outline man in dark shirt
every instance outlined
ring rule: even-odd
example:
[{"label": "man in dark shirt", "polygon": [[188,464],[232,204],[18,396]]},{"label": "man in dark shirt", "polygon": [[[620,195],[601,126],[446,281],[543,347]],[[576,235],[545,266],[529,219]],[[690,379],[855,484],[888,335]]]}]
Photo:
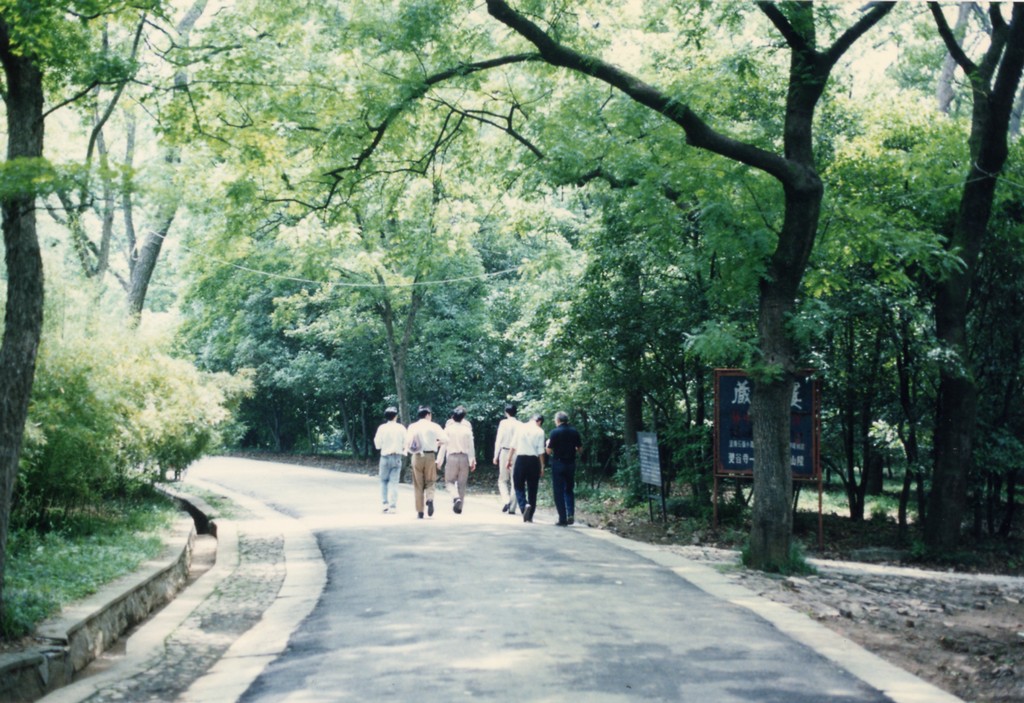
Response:
[{"label": "man in dark shirt", "polygon": [[574,491],[576,459],[582,448],[581,437],[577,430],[568,424],[569,418],[565,412],[560,411],[555,414],[556,427],[550,435],[546,452],[551,458],[551,473],[554,500],[558,514],[557,526],[566,526],[574,523]]}]

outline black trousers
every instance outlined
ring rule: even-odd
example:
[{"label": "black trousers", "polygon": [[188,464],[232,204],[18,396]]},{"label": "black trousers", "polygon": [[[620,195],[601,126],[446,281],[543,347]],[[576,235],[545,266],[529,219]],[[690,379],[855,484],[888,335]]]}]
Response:
[{"label": "black trousers", "polygon": [[536,456],[517,455],[513,469],[513,485],[520,510],[524,512],[527,504],[536,507],[537,494],[540,475],[540,459]]}]

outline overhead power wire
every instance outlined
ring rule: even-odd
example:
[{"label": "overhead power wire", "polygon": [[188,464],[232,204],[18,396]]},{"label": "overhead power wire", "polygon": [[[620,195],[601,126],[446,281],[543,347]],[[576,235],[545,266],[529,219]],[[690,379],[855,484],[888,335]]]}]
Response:
[{"label": "overhead power wire", "polygon": [[[488,272],[438,280],[418,281],[403,283],[387,283],[371,282],[363,283],[340,281],[327,281],[317,280],[266,271],[222,259],[216,257],[204,256],[207,260],[242,271],[269,278],[319,286],[368,289],[373,288],[410,288],[420,286],[431,286],[493,278],[507,274],[521,271],[522,265],[494,272]],[[186,245],[178,244],[183,248],[194,253],[198,253]]]}]

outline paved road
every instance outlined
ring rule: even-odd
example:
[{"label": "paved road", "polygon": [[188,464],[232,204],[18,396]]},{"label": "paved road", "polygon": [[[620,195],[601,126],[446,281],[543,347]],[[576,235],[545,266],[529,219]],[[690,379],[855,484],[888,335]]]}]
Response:
[{"label": "paved road", "polygon": [[115,701],[177,701],[181,703],[466,700],[541,702],[698,701],[702,703],[757,702],[947,703],[959,700],[886,663],[796,612],[756,596],[713,570],[655,546],[636,543],[587,527],[555,528],[553,513],[538,512],[533,525],[500,513],[496,496],[469,495],[462,515],[455,515],[444,491],[437,492],[437,512],[432,519],[416,520],[410,485],[401,486],[398,515],[382,515],[376,478],[284,464],[219,458],[193,464],[181,488],[208,500],[218,517],[217,565],[129,640],[123,656],[103,663],[102,670],[44,699],[47,703],[111,703]]},{"label": "paved road", "polygon": [[552,518],[539,515],[532,525],[502,514],[493,498],[470,497],[461,516],[452,513],[447,495],[439,491],[434,519],[416,520],[410,491],[402,494],[397,516],[380,513],[377,482],[372,478],[283,465],[223,460],[198,467],[189,474],[253,497],[311,526],[327,564],[327,584],[315,609],[292,636],[286,651],[271,663],[241,698],[247,702],[263,701],[465,699],[532,701],[779,701],[884,701],[882,695],[745,609],[717,599],[663,567],[630,550],[587,536],[585,528],[556,529]]}]

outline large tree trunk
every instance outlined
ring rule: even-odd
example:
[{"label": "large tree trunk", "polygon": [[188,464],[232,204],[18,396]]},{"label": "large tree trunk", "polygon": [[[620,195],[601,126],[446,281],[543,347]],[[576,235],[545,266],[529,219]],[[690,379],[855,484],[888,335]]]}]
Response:
[{"label": "large tree trunk", "polygon": [[965,183],[958,213],[947,246],[959,256],[964,265],[939,281],[935,308],[936,336],[953,357],[941,367],[936,413],[934,473],[924,542],[934,549],[947,550],[958,545],[967,506],[968,480],[972,464],[972,443],[977,417],[977,389],[967,343],[968,299],[979,253],[987,230],[999,174],[1004,166],[1008,152],[1007,142],[1010,118],[1024,64],[1024,6],[1014,5],[1010,25],[1005,25],[998,7],[992,7],[993,27],[992,43],[981,65],[972,64],[958,45],[939,7],[932,4],[933,15],[948,49],[964,70],[972,84],[973,109],[970,139],[971,165]]},{"label": "large tree trunk", "polygon": [[[124,195],[125,226],[130,248],[129,255],[130,277],[127,288],[129,317],[135,326],[139,323],[150,283],[165,240],[175,219],[179,203],[176,197],[159,207],[154,226],[150,228],[141,244],[136,243],[132,213],[131,192]],[[190,34],[206,7],[208,0],[196,0],[177,26],[178,46],[188,48]],[[188,89],[188,75],[185,69],[181,69],[174,75],[174,87],[177,94],[184,95]],[[164,155],[165,162],[173,167],[181,164],[180,150],[176,147],[166,147]],[[131,165],[134,155],[134,121],[129,124],[129,135],[126,162]]]},{"label": "large tree trunk", "polygon": [[[4,329],[0,349],[0,613],[4,607],[3,590],[12,495],[17,473],[42,327],[44,290],[42,260],[36,229],[35,207],[36,195],[26,183],[24,193],[8,195],[2,202],[2,221],[7,273],[7,294]],[[9,28],[5,20],[0,17],[0,57],[5,73],[8,146],[7,160],[41,158],[43,149],[43,99],[42,72],[31,57],[12,50]]]},{"label": "large tree trunk", "polygon": [[175,217],[178,203],[160,209],[155,228],[149,231],[142,242],[130,255],[130,277],[127,291],[129,316],[133,324],[137,325],[140,321],[150,283],[165,240]]},{"label": "large tree trunk", "polygon": [[637,433],[644,431],[643,416],[643,405],[644,395],[642,390],[638,388],[626,388],[624,395],[624,446],[633,446],[637,444]]},{"label": "large tree trunk", "polygon": [[[793,47],[784,128],[784,141],[788,170],[783,186],[785,208],[782,227],[765,275],[761,280],[758,324],[759,348],[766,378],[755,383],[751,406],[755,450],[753,518],[750,539],[749,566],[770,572],[784,568],[791,563],[792,522],[791,411],[798,361],[787,326],[798,296],[801,281],[815,241],[824,189],[815,167],[813,148],[813,116],[831,68],[814,49],[813,20],[813,9],[808,5],[794,10],[799,16],[796,23],[805,29],[804,44]],[[778,8],[762,6],[768,16],[787,32],[794,28],[774,11]]]},{"label": "large tree trunk", "polygon": [[[409,307],[406,313],[400,339],[396,327],[396,315],[385,287],[378,309],[385,327],[386,337],[398,400],[399,418],[402,424],[408,426],[412,420],[408,400],[406,373],[406,365],[417,313],[422,304],[422,290],[413,286]],[[385,286],[383,275],[378,270],[377,277],[380,284]]]}]

